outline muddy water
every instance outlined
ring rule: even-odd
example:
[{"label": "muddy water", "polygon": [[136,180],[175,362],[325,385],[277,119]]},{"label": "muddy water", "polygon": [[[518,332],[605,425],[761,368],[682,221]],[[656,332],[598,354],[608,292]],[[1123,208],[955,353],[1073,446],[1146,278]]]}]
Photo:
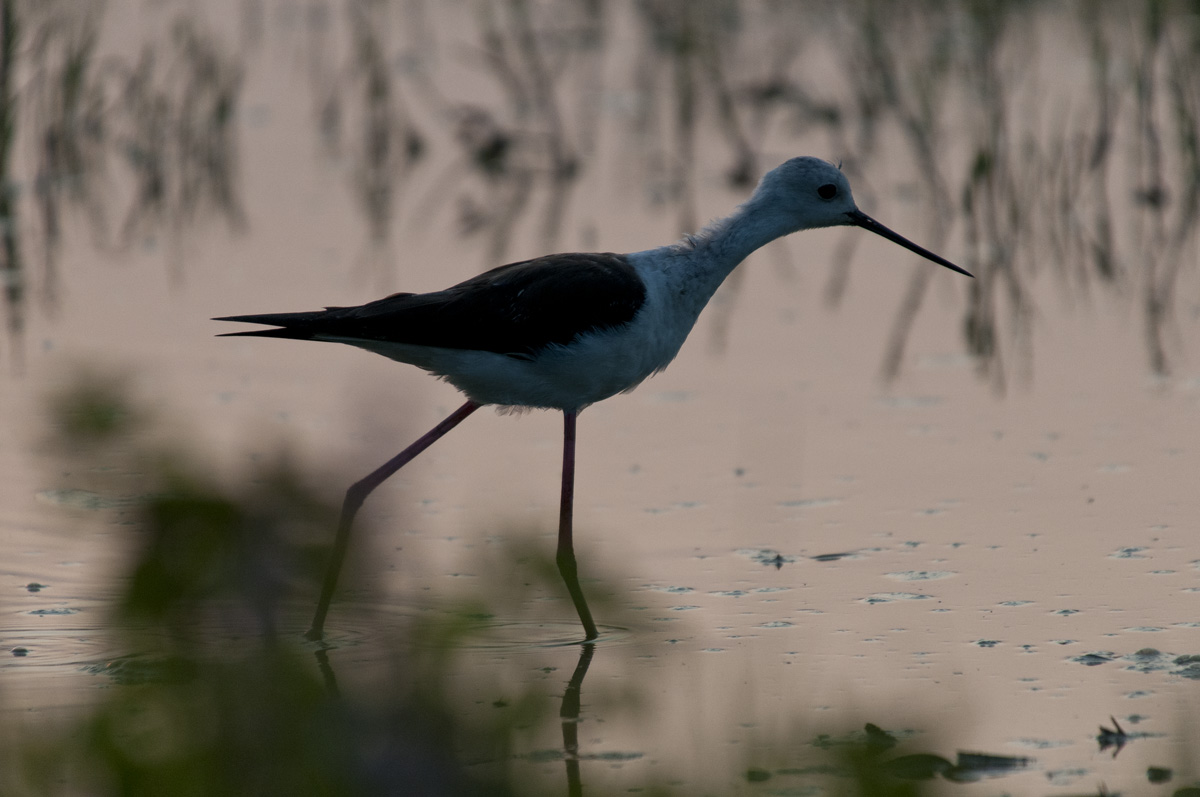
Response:
[{"label": "muddy water", "polygon": [[[668,371],[580,416],[576,548],[604,632],[582,686],[578,758],[587,789],[618,792],[656,782],[726,794],[760,787],[745,776],[754,767],[782,794],[810,783],[775,743],[878,726],[947,759],[963,751],[1031,760],[992,785],[991,792],[1069,794],[1097,788],[1145,794],[1147,767],[1176,767],[1175,787],[1198,777],[1187,719],[1196,704],[1197,674],[1186,656],[1200,654],[1200,587],[1196,544],[1200,377],[1189,349],[1169,375],[1151,376],[1132,299],[1099,294],[1086,303],[1064,300],[1053,275],[1042,273],[1024,287],[1036,298],[1031,360],[1003,393],[979,375],[960,338],[967,280],[938,269],[912,332],[899,378],[882,383],[879,368],[899,299],[920,263],[882,241],[858,240],[849,292],[835,310],[824,299],[827,275],[845,237],[829,231],[803,233],[751,257]],[[234,234],[221,222],[143,236],[119,252],[91,247],[81,223],[58,253],[61,282],[53,311],[32,301],[19,354],[4,380],[0,457],[0,699],[28,727],[70,719],[116,686],[100,664],[127,653],[105,631],[130,550],[122,497],[96,493],[47,442],[45,397],[82,366],[128,374],[132,392],[163,428],[232,480],[284,448],[333,495],[455,408],[458,395],[420,372],[347,347],[218,337],[212,316],[360,303],[392,289],[436,290],[491,266],[492,243],[463,234],[438,185],[462,163],[438,145],[404,188],[387,241],[373,243],[354,194],[352,154],[321,151],[300,35],[276,8],[247,68],[238,124],[240,200],[249,223]],[[580,659],[571,605],[555,584],[525,576],[511,549],[553,550],[561,419],[550,412],[505,417],[482,411],[382,488],[363,510],[367,539],[330,617],[331,663],[348,693],[393,652],[373,636],[380,617],[399,623],[467,601],[490,605],[495,616],[455,662],[465,685],[478,673],[501,678],[497,692],[534,690],[557,702]],[[616,139],[598,143],[596,176],[568,210],[556,248],[633,251],[673,240],[678,217],[652,200]],[[873,176],[863,209],[919,242],[927,236],[929,206],[904,200],[910,170],[892,166]],[[518,777],[556,791],[565,778],[559,725],[545,722],[520,735],[513,766]],[[702,138],[694,196],[700,219],[726,212],[747,192],[723,184],[720,146]],[[772,134],[763,161],[804,153],[838,157],[822,136]],[[543,252],[536,211],[507,244],[508,261]],[[118,3],[104,29],[109,49],[140,33]],[[1112,717],[1133,738],[1117,757],[1095,738]],[[1198,317],[1184,308],[1172,327],[1178,342],[1195,341]],[[477,92],[478,76],[469,68],[443,86]],[[628,96],[613,88],[601,113],[619,114]],[[939,251],[961,262],[967,246],[954,237]],[[144,21],[148,37],[167,18],[161,10]],[[303,606],[292,617],[296,638],[305,629]]]}]

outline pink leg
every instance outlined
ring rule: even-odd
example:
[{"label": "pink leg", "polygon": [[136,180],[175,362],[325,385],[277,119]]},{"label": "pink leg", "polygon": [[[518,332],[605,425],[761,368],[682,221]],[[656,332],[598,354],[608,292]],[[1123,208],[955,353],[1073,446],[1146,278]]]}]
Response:
[{"label": "pink leg", "polygon": [[556,562],[561,575],[567,587],[585,631],[587,641],[597,639],[598,632],[579,584],[576,561],[573,549],[573,536],[572,527],[577,411],[564,411],[564,438],[562,484],[559,531]]},{"label": "pink leg", "polygon": [[467,401],[461,407],[424,435],[382,466],[351,486],[345,495],[336,536],[320,597],[311,628],[305,635],[309,640],[320,640],[323,636],[323,627],[347,550],[352,523],[355,515],[368,495],[384,481],[456,426],[480,406],[472,401]]}]

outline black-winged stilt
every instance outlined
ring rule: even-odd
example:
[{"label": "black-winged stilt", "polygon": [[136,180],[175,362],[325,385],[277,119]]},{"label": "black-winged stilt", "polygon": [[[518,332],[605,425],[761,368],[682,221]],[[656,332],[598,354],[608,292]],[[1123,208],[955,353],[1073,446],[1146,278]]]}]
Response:
[{"label": "black-winged stilt", "polygon": [[951,270],[970,276],[968,272],[879,224],[856,207],[848,182],[838,167],[816,158],[798,156],[765,174],[751,198],[728,216],[673,245],[627,254],[555,254],[498,267],[442,291],[422,294],[400,293],[357,307],[331,307],[321,311],[230,316],[214,320],[267,324],[278,328],[229,334],[338,342],[357,346],[419,367],[448,381],[468,397],[461,407],[402,452],[348,489],[309,639],[319,640],[348,544],[353,517],[369,492],[477,409],[488,404],[562,410],[565,422],[557,563],[589,640],[599,636],[579,584],[572,537],[576,418],[584,407],[635,387],[673,360],[704,307],[729,273],[752,252],[779,237],[805,229],[846,225],[863,227]]}]

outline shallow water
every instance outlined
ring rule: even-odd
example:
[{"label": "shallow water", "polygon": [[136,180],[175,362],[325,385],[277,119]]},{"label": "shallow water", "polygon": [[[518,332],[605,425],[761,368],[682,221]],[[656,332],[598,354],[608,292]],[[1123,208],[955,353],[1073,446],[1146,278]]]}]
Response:
[{"label": "shallow water", "polygon": [[[1200,556],[1197,552],[1200,381],[1194,349],[1200,312],[1184,297],[1170,323],[1174,370],[1152,376],[1136,302],[1127,295],[1062,293],[1055,274],[1038,271],[1024,287],[1036,309],[1026,361],[1013,345],[1007,390],[980,376],[961,338],[967,281],[875,240],[856,240],[851,286],[835,310],[825,300],[825,279],[846,238],[825,230],[800,234],[753,256],[705,315],[675,364],[633,392],[588,409],[580,418],[576,505],[576,554],[603,635],[585,665],[567,595],[530,561],[553,551],[562,420],[554,413],[476,414],[378,491],[367,504],[353,562],[330,616],[327,664],[344,695],[367,694],[396,651],[389,632],[472,605],[482,612],[449,666],[463,690],[461,713],[531,692],[555,704],[579,676],[578,752],[566,750],[556,714],[517,733],[510,765],[517,781],[558,793],[577,776],[589,791],[618,793],[662,783],[686,793],[799,793],[824,780],[789,757],[786,741],[819,757],[818,734],[842,738],[872,723],[899,738],[905,752],[1000,756],[988,794],[1164,793],[1198,779],[1191,715],[1200,673]],[[430,158],[401,182],[386,242],[372,241],[359,201],[353,140],[325,152],[314,125],[313,66],[305,33],[339,31],[337,20],[305,30],[284,6],[265,5],[262,38],[248,50],[237,128],[244,229],[232,233],[219,219],[177,232],[156,230],[117,250],[93,246],[79,218],[58,251],[53,303],[40,277],[3,384],[0,461],[0,701],[29,733],[85,713],[141,665],[108,623],[131,553],[138,473],[119,474],[127,491],[102,489],[48,441],[45,398],[81,367],[129,374],[129,388],[166,438],[177,438],[231,483],[283,449],[331,498],[458,406],[455,391],[414,370],[350,348],[219,337],[215,316],[365,302],[386,291],[439,289],[492,265],[497,237],[464,236],[449,201],[514,202],[495,183],[438,181],[463,166],[424,98]],[[632,251],[672,240],[678,220],[616,138],[597,142],[585,189],[575,194],[553,248]],[[903,201],[912,176],[894,142],[859,204],[899,232],[926,244],[928,205]],[[721,181],[727,158],[716,132],[698,137],[694,201],[699,219],[727,211],[747,193]],[[912,269],[936,269],[895,380],[880,382],[880,362]],[[179,9],[114,3],[103,26],[105,52],[157,35]],[[839,154],[821,134],[768,133],[763,159]],[[539,184],[534,208],[506,242],[506,261],[545,251],[538,209],[550,191]],[[476,62],[446,59],[440,88],[464,100],[481,93]],[[235,657],[255,627],[212,622],[196,632]],[[306,655],[307,603],[297,600],[280,619],[281,634]],[[613,77],[597,113],[619,117],[639,95]],[[472,17],[456,6],[428,13],[437,32]],[[960,231],[936,249],[972,268]],[[619,14],[609,52],[634,48]],[[399,49],[419,50],[411,30],[394,20]],[[1148,767],[1175,768],[1168,785],[1147,784]],[[1125,733],[1118,753],[1100,742],[1116,722]],[[1179,296],[1195,297],[1195,263],[1185,269]],[[938,780],[935,794],[976,789]],[[210,20],[218,38],[236,35]]]}]

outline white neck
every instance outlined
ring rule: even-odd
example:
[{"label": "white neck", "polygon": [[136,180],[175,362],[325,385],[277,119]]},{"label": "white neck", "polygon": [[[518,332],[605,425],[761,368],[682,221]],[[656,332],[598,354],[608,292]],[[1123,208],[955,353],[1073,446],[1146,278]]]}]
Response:
[{"label": "white neck", "polygon": [[746,257],[768,243],[800,229],[793,219],[779,210],[779,204],[768,199],[757,192],[751,199],[738,207],[731,215],[708,226],[694,237],[694,247],[698,250],[703,249],[709,252],[708,257],[730,262],[722,279]]},{"label": "white neck", "polygon": [[680,303],[698,315],[728,275],[749,255],[766,244],[798,229],[794,219],[778,211],[776,203],[766,200],[758,193],[728,216],[711,223],[699,232],[688,236],[680,243],[659,250],[666,280],[674,289]]}]

